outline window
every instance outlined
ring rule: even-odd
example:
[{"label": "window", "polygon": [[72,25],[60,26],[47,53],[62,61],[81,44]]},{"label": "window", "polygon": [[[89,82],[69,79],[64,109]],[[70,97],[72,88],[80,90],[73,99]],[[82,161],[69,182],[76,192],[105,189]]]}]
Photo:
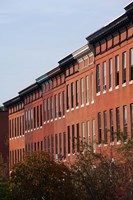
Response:
[{"label": "window", "polygon": [[71,108],[74,108],[74,83],[71,83]]},{"label": "window", "polygon": [[66,159],[66,133],[63,133],[63,142],[64,146],[63,144],[64,148],[64,159]]},{"label": "window", "polygon": [[82,144],[84,144],[85,140],[85,125],[86,124],[82,123]]},{"label": "window", "polygon": [[117,137],[117,141],[121,140],[120,139],[120,110],[118,106],[116,109],[116,125]]},{"label": "window", "polygon": [[112,71],[112,58],[110,58],[109,61],[109,88],[112,88],[113,84]]},{"label": "window", "polygon": [[133,48],[131,49],[130,50],[130,80],[133,80]]},{"label": "window", "polygon": [[103,91],[106,91],[106,62],[103,62]]},{"label": "window", "polygon": [[115,58],[115,67],[116,77],[115,75],[116,80],[115,85],[118,86],[119,84],[119,56],[118,54]]},{"label": "window", "polygon": [[39,127],[39,106],[37,106],[37,127]]},{"label": "window", "polygon": [[80,123],[76,124],[77,136],[77,152],[81,151],[80,150],[80,137],[79,128],[79,124]]},{"label": "window", "polygon": [[95,120],[92,120],[92,139],[93,147],[93,151],[96,152],[96,139],[95,126]]},{"label": "window", "polygon": [[56,96],[58,95],[54,95],[54,117],[57,118],[57,105]]},{"label": "window", "polygon": [[103,116],[104,114],[104,143],[107,144],[107,131],[108,133],[107,124],[107,111],[104,111]]},{"label": "window", "polygon": [[59,133],[59,160],[62,160],[62,133]]},{"label": "window", "polygon": [[51,135],[51,147],[52,155],[52,159],[54,159],[54,135]]},{"label": "window", "polygon": [[96,91],[97,93],[100,92],[100,67],[99,63],[96,67]]},{"label": "window", "polygon": [[47,119],[49,122],[50,116],[50,104],[49,100],[51,99],[47,98]]},{"label": "window", "polygon": [[123,128],[124,134],[123,137],[124,135],[124,140],[128,139],[127,138],[127,106],[123,106]]},{"label": "window", "polygon": [[62,93],[62,107],[63,117],[65,114],[65,103],[64,90]]},{"label": "window", "polygon": [[46,111],[47,113],[47,110],[46,99],[44,101],[44,122],[46,122],[47,118]]},{"label": "window", "polygon": [[70,126],[67,127],[68,139],[68,154],[70,154]]},{"label": "window", "polygon": [[72,152],[74,155],[75,151],[75,132],[74,125],[72,125]]},{"label": "window", "polygon": [[131,122],[131,138],[133,138],[133,104],[130,105],[130,110]]},{"label": "window", "polygon": [[98,113],[98,143],[100,144],[102,141],[102,134],[101,121],[101,113]]},{"label": "window", "polygon": [[56,133],[55,138],[55,147],[56,159],[58,159],[57,155],[58,157],[58,135]]},{"label": "window", "polygon": [[42,103],[40,106],[40,125],[42,128]]},{"label": "window", "polygon": [[76,108],[79,104],[79,100],[78,91],[78,79],[76,82],[76,87],[75,85],[76,89]]},{"label": "window", "polygon": [[90,77],[86,76],[86,104],[90,103],[89,102],[89,78]]},{"label": "window", "polygon": [[61,93],[59,93],[58,96],[58,117],[61,117]]},{"label": "window", "polygon": [[50,119],[53,119],[53,97],[51,95],[50,100]]},{"label": "window", "polygon": [[66,88],[66,107],[68,111],[69,109],[69,85],[67,85]]},{"label": "window", "polygon": [[88,141],[88,145],[90,145],[90,121],[87,121],[87,133]]},{"label": "window", "polygon": [[126,52],[123,52],[122,55],[122,83],[126,83]]},{"label": "window", "polygon": [[50,136],[48,136],[48,152],[50,155]]},{"label": "window", "polygon": [[110,113],[110,142],[113,142],[114,140],[114,131],[113,118],[113,110],[111,108]]},{"label": "window", "polygon": [[81,97],[81,105],[84,105],[84,83],[83,78],[80,79],[80,83]]},{"label": "window", "polygon": [[91,75],[91,103],[95,102],[94,101],[94,79],[93,81],[94,77],[93,79],[93,72]]},{"label": "window", "polygon": [[44,152],[48,151],[47,150],[46,139],[46,137],[44,137],[44,138]]}]

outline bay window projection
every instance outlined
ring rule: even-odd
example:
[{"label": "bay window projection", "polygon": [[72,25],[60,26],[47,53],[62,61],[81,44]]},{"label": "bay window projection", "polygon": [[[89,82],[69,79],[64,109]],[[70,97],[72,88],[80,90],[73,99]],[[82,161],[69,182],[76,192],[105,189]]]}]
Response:
[{"label": "bay window projection", "polygon": [[124,136],[123,134],[124,137],[124,140],[128,139],[127,138],[127,106],[123,106],[123,128],[124,134],[123,132]]},{"label": "bay window projection", "polygon": [[87,75],[85,80],[86,84],[86,104],[90,103],[89,102],[89,77]]},{"label": "bay window projection", "polygon": [[133,48],[131,48],[130,51],[130,70],[129,72],[130,74],[129,73],[130,81],[133,80]]},{"label": "bay window projection", "polygon": [[118,106],[116,109],[116,127],[117,137],[117,141],[121,140],[120,139],[120,108]]},{"label": "bay window projection", "polygon": [[108,131],[107,126],[107,111],[104,111],[103,115],[104,119],[104,143],[107,144],[107,135]]},{"label": "bay window projection", "polygon": [[103,62],[103,91],[106,91],[106,62]]},{"label": "bay window projection", "polygon": [[119,55],[118,55],[116,56],[115,57],[115,86],[119,86]]},{"label": "bay window projection", "polygon": [[99,63],[96,67],[96,91],[97,93],[100,92],[100,67]]},{"label": "bay window projection", "polygon": [[76,90],[76,107],[80,106],[79,105],[79,101],[78,88],[78,80],[77,80],[75,85],[76,89],[75,92]]},{"label": "bay window projection", "polygon": [[81,106],[84,105],[84,81],[82,77],[80,80],[80,84],[81,98]]},{"label": "bay window projection", "polygon": [[126,83],[126,52],[123,52],[122,55],[122,83]]},{"label": "bay window projection", "polygon": [[109,88],[110,90],[113,86],[113,74],[112,71],[113,73],[112,64],[112,58],[110,58],[109,61]]}]

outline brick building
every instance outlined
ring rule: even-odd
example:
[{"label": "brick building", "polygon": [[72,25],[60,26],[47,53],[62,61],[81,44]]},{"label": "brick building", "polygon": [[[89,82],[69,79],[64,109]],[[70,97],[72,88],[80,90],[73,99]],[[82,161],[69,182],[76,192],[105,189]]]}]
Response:
[{"label": "brick building", "polygon": [[[4,103],[9,111],[9,129],[10,167],[16,162],[22,160],[24,151],[31,152],[41,150],[49,152],[54,159],[73,160],[74,156],[79,150],[79,140],[86,141],[93,144],[94,150],[98,151],[102,149],[106,150],[113,145],[120,145],[120,131],[123,131],[125,139],[133,137],[133,2],[125,7],[125,13],[121,16],[86,38],[88,43],[82,47],[61,60],[59,62],[57,67],[47,73],[36,79],[35,83],[26,88],[18,93],[18,96]],[[114,138],[113,131],[117,131],[117,138]]]}]

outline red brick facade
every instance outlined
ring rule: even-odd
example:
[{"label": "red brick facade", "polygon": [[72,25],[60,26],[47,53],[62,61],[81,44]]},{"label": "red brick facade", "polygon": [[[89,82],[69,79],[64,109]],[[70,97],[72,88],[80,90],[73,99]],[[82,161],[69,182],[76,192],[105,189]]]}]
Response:
[{"label": "red brick facade", "polygon": [[[30,152],[39,150],[48,151],[54,159],[73,160],[74,156],[79,150],[79,141],[86,141],[93,144],[94,150],[98,151],[102,149],[106,150],[112,145],[120,145],[120,131],[124,132],[124,139],[133,137],[133,18],[132,14],[133,8],[133,2],[125,8],[125,13],[121,16],[103,28],[86,38],[89,43],[77,50],[60,61],[58,66],[46,74],[36,79],[34,84],[19,92],[19,95],[5,103],[9,110],[9,126],[10,167],[16,162],[22,160],[24,151]],[[114,138],[113,133],[117,130],[117,137]]]}]

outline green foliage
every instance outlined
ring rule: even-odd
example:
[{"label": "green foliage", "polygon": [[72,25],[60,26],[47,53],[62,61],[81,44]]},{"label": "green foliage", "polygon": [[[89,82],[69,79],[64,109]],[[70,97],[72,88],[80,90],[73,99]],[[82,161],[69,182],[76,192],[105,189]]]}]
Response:
[{"label": "green foliage", "polygon": [[58,163],[52,160],[48,154],[41,152],[37,152],[39,153],[35,153],[32,155],[26,155],[23,162],[19,163],[15,166],[14,167],[11,174],[10,184],[10,188],[12,192],[13,198],[15,200],[21,199],[22,200],[39,200],[44,199],[49,200],[70,199],[74,199],[73,196],[72,188],[73,188],[71,172],[68,167],[67,167],[62,163]]}]

